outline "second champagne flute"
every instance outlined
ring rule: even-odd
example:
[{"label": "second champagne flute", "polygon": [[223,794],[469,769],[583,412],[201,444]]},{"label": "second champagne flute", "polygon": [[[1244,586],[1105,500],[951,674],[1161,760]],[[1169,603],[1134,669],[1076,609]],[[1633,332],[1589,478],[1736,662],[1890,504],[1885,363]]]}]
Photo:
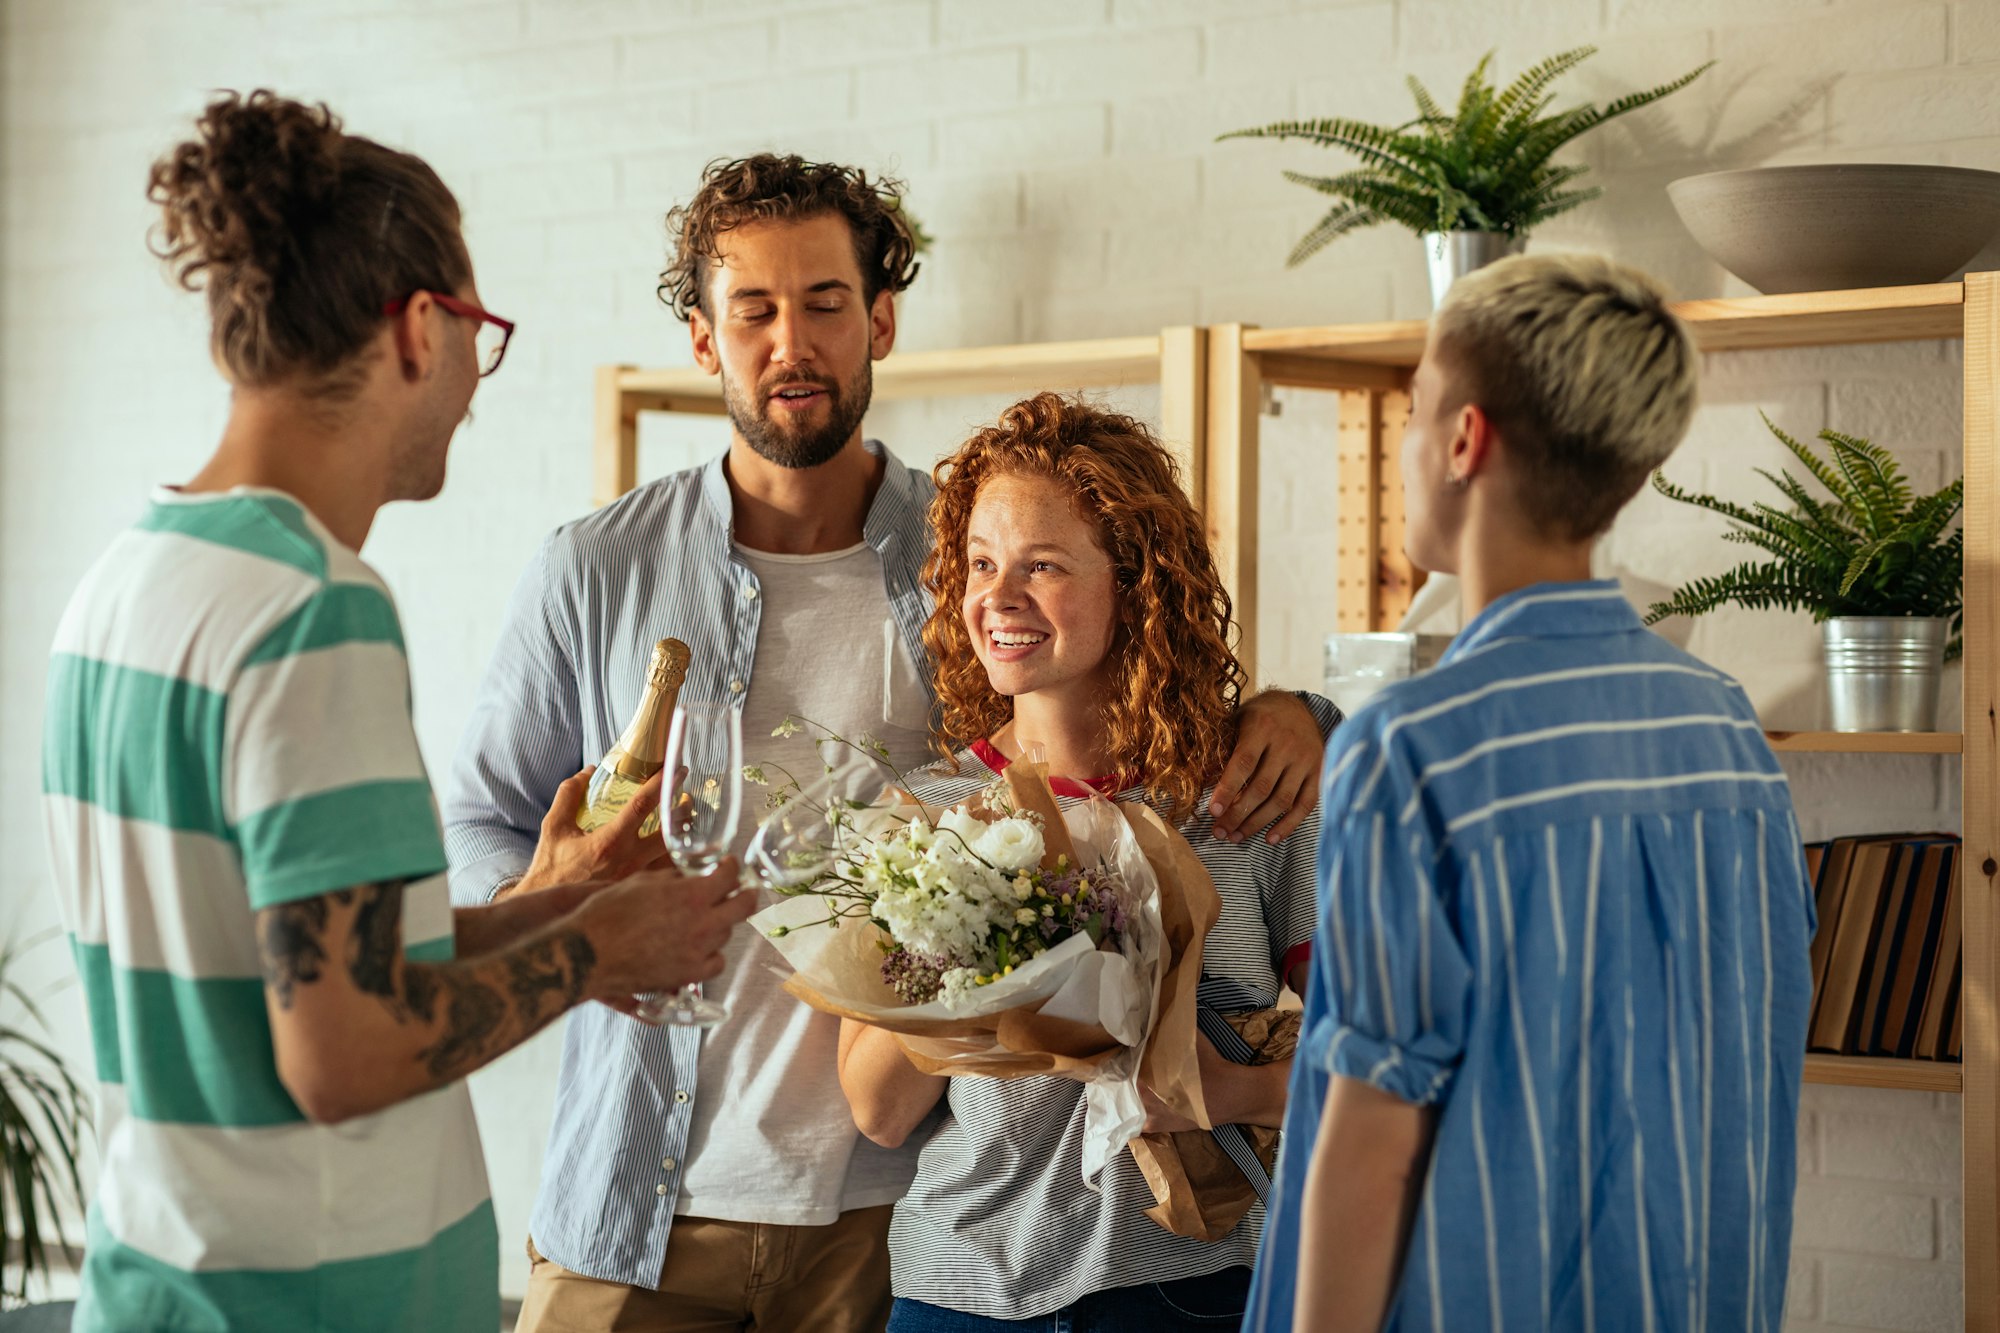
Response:
[{"label": "second champagne flute", "polygon": [[[742,782],[741,714],[732,706],[718,703],[682,702],[673,714],[664,761],[669,780],[662,800],[661,829],[669,856],[683,875],[705,874],[728,855],[736,834],[740,813]],[[650,998],[643,1003],[639,1015],[649,1021],[684,1026],[713,1026],[727,1016],[725,1008],[702,997],[697,985],[689,984],[664,1001]]]}]

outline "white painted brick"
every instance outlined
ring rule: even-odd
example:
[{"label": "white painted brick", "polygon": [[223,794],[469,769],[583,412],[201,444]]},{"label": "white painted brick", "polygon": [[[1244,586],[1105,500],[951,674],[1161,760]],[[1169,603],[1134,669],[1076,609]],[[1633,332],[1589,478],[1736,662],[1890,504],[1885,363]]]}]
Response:
[{"label": "white painted brick", "polygon": [[1842,75],[1855,70],[1875,71],[1923,68],[1945,64],[1949,57],[1945,5],[1899,3],[1894,5],[1842,6],[1830,13],[1801,15],[1784,22],[1718,32],[1715,55],[1728,68],[1768,68],[1782,61],[1790,76],[1810,78]]},{"label": "white painted brick", "polygon": [[1947,1262],[1962,1263],[1964,1258],[1964,1207],[1962,1197],[1956,1194],[1938,1199],[1939,1227],[1939,1258]]},{"label": "white painted brick", "polygon": [[1819,1303],[1819,1276],[1818,1263],[1811,1257],[1795,1252],[1790,1257],[1784,1313],[1787,1328],[1793,1327],[1795,1321],[1811,1320],[1817,1316]]},{"label": "white painted brick", "polygon": [[1145,157],[1180,153],[1205,154],[1213,141],[1223,133],[1295,118],[1292,88],[1282,80],[1264,80],[1231,87],[1207,89],[1197,98],[1178,91],[1159,97],[1127,99],[1112,106],[1112,152],[1118,156]]},{"label": "white painted brick", "polygon": [[657,28],[689,26],[695,12],[693,0],[529,0],[527,11],[527,34],[534,39],[597,36],[622,36]]},{"label": "white painted brick", "polygon": [[1879,1329],[1909,1330],[1913,1333],[1948,1333],[1963,1327],[1962,1304],[1956,1275],[1933,1265],[1901,1264],[1883,1260],[1855,1259],[1823,1262],[1821,1316],[1831,1323]]},{"label": "white painted brick", "polygon": [[1021,223],[1021,183],[1014,173],[989,170],[958,173],[945,170],[925,174],[921,182],[913,182],[909,197],[912,208],[928,233],[942,241],[963,236],[988,236],[1019,231]]},{"label": "white painted brick", "polygon": [[689,141],[694,135],[694,95],[691,89],[656,86],[640,89],[627,88],[611,94],[554,103],[546,108],[548,144],[560,156],[576,152],[646,152]]},{"label": "white painted brick", "polygon": [[1199,301],[1195,286],[1160,285],[1145,290],[1117,289],[1090,293],[1052,292],[1031,304],[1024,334],[1029,340],[1051,341],[1128,336],[1156,331],[1163,327],[1195,323]]},{"label": "white painted brick", "polygon": [[706,88],[697,96],[697,123],[703,135],[724,136],[742,151],[751,151],[747,146],[781,148],[768,140],[792,131],[851,119],[853,72],[844,68],[804,72],[779,79],[760,79]]},{"label": "white painted brick", "polygon": [[932,45],[932,7],[928,0],[877,0],[873,3],[813,13],[787,14],[779,24],[779,58],[788,68],[796,62],[814,65],[850,64],[925,51]]},{"label": "white painted brick", "polygon": [[1225,84],[1262,79],[1269,82],[1326,74],[1330,67],[1348,70],[1386,64],[1393,56],[1396,30],[1396,5],[1375,2],[1304,14],[1253,18],[1215,24],[1208,34],[1207,78]]},{"label": "white painted brick", "polygon": [[[1609,24],[1616,28],[1663,26],[1685,27],[1733,24],[1743,18],[1746,9],[1740,0],[1608,0],[1607,17]],[[1755,12],[1759,18],[1778,12],[1820,12],[1828,8],[1828,0],[1761,0]]]},{"label": "white painted brick", "polygon": [[1293,271],[1282,268],[1282,254],[1271,265],[1271,276],[1249,281],[1210,284],[1203,289],[1202,323],[1247,322],[1270,328],[1346,322],[1369,322],[1390,318],[1391,292],[1388,275],[1316,267],[1311,263]]},{"label": "white painted brick", "polygon": [[592,213],[611,207],[616,195],[614,165],[609,157],[505,168],[494,168],[478,173],[473,179],[474,205],[483,211],[514,218],[550,218]]},{"label": "white painted brick", "polygon": [[1903,74],[1858,73],[1842,80],[1833,91],[1832,112],[1835,130],[1846,135],[1868,134],[1875,141],[1932,139],[1940,126],[1949,126],[1951,137],[2000,135],[2000,99],[1994,96],[1995,78],[1990,70],[1959,69]]},{"label": "white painted brick", "polygon": [[1109,0],[1005,0],[1004,4],[990,0],[937,0],[937,32],[940,43],[947,46],[1035,40],[1102,27],[1109,16]]},{"label": "white painted brick", "polygon": [[1026,84],[1029,100],[1045,102],[1083,98],[1120,99],[1143,96],[1192,84],[1201,71],[1201,37],[1197,29],[1189,27],[1153,32],[1123,32],[1113,35],[1029,46],[1027,56]]},{"label": "white painted brick", "polygon": [[1108,110],[1103,104],[1077,103],[1055,106],[1032,107],[1009,113],[951,117],[940,124],[939,154],[942,165],[957,173],[979,168],[1023,168],[1104,157],[1108,141]]},{"label": "white painted brick", "polygon": [[1794,1245],[1809,1250],[1837,1251],[1926,1261],[1937,1255],[1936,1201],[1933,1195],[1894,1193],[1879,1187],[1832,1181],[1808,1180],[1799,1182],[1794,1199]]},{"label": "white painted brick", "polygon": [[1476,55],[1505,41],[1538,39],[1550,52],[1586,43],[1603,27],[1599,0],[1497,0],[1471,7],[1448,0],[1405,0],[1400,9],[1399,35],[1404,52],[1448,50],[1466,51]]},{"label": "white painted brick", "polygon": [[2000,10],[1987,0],[1961,0],[1952,9],[1955,60],[1961,63],[2000,60]]},{"label": "white painted brick", "polygon": [[609,38],[570,44],[539,44],[532,48],[506,51],[478,57],[450,67],[469,99],[518,101],[561,96],[583,89],[609,86],[617,71],[618,45]]},{"label": "white painted brick", "polygon": [[1103,232],[1050,231],[997,237],[966,237],[938,247],[927,261],[927,272],[945,283],[971,290],[1007,290],[1035,296],[1078,290],[1093,290],[1106,285],[1106,238]]},{"label": "white painted brick", "polygon": [[863,121],[908,116],[914,111],[928,117],[1005,108],[1021,103],[1023,55],[1017,48],[932,56],[921,60],[899,59],[862,65],[856,69],[857,111]]},{"label": "white painted brick", "polygon": [[770,67],[776,48],[777,23],[767,18],[736,22],[695,24],[668,34],[624,37],[621,43],[621,75],[627,83],[663,82],[698,85],[708,81],[740,80],[744,75]]},{"label": "white painted brick", "polygon": [[1100,226],[1171,226],[1194,210],[1198,196],[1199,163],[1184,159],[1163,159],[1155,161],[1119,161],[1089,166],[1060,168],[1026,174],[1025,217],[1027,227],[1070,230]]},{"label": "white painted brick", "polygon": [[1960,1127],[1956,1122],[1929,1118],[1901,1120],[1841,1113],[1821,1113],[1822,1174],[1829,1179],[1837,1177],[1954,1186],[1959,1180]]}]

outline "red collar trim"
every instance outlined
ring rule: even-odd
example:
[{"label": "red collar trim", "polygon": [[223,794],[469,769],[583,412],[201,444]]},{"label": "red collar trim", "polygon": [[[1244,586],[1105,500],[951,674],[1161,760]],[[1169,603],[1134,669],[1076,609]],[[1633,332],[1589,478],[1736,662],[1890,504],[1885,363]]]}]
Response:
[{"label": "red collar trim", "polygon": [[[1086,797],[1094,792],[1110,797],[1129,785],[1120,774],[1078,780],[1065,777],[1051,777],[1050,788],[1057,795],[1075,798]],[[972,754],[996,773],[1004,772],[1012,761],[984,738],[974,740],[968,747]]]}]

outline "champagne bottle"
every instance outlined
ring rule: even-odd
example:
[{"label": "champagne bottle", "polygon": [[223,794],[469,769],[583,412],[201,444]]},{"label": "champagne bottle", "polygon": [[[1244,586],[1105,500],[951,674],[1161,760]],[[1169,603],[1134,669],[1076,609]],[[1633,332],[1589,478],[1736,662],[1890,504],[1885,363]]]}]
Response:
[{"label": "champagne bottle", "polygon": [[[663,768],[671,719],[692,654],[686,644],[676,638],[660,639],[652,652],[644,695],[617,743],[600,761],[590,779],[584,804],[577,814],[577,826],[587,832],[612,821],[629,803],[641,786]],[[660,829],[657,810],[641,825],[640,836],[650,836]]]}]

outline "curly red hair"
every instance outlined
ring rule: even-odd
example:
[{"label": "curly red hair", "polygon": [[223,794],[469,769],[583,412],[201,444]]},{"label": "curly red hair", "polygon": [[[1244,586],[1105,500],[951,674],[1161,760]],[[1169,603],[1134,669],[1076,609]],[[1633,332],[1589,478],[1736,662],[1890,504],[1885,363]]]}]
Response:
[{"label": "curly red hair", "polygon": [[1186,494],[1176,462],[1141,421],[1047,391],[1011,406],[933,471],[938,491],[929,511],[936,542],[924,569],[924,583],[937,601],[922,635],[934,663],[942,717],[935,743],[948,756],[975,739],[989,737],[1013,717],[1012,701],[994,691],[972,645],[960,610],[968,580],[967,534],[970,517],[982,485],[997,476],[1022,474],[1053,479],[1073,493],[1080,512],[1093,519],[1115,569],[1117,622],[1110,651],[1121,692],[1104,703],[1105,744],[1123,772],[1142,779],[1149,794],[1170,804],[1176,819],[1185,818],[1228,757],[1246,675],[1230,647],[1232,606],[1208,547],[1203,521]]}]

